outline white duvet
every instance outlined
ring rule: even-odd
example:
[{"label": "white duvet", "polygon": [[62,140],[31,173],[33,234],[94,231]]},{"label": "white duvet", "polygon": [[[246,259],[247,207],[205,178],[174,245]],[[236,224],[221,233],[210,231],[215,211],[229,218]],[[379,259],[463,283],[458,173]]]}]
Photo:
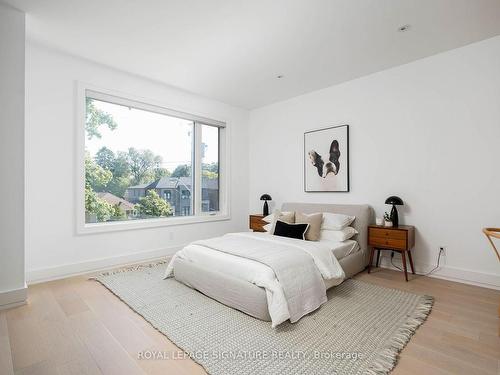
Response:
[{"label": "white duvet", "polygon": [[[270,316],[274,327],[289,319],[290,313],[283,289],[272,268],[257,261],[219,251],[203,246],[203,242],[196,242],[187,246],[175,254],[167,268],[165,277],[173,276],[173,265],[176,257],[199,264],[208,269],[247,281],[265,289]],[[227,234],[234,239],[236,235],[238,239],[245,242],[245,238],[255,238],[282,246],[285,245],[300,249],[311,256],[325,283],[325,297],[327,288],[341,283],[345,276],[343,271],[334,254],[335,250],[331,242],[316,242],[299,240],[258,233],[245,232],[236,234]],[[354,240],[348,243],[338,243],[337,247],[343,255],[355,251],[357,244]],[[307,282],[310,275],[297,274],[297,283]]]}]

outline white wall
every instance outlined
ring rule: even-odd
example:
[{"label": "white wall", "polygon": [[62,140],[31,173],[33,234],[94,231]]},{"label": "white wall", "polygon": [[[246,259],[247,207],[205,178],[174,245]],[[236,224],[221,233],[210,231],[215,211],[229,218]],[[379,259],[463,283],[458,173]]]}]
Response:
[{"label": "white wall", "polygon": [[0,308],[20,302],[26,299],[24,265],[24,118],[24,103],[25,19],[24,14],[0,3],[0,161],[0,195],[1,199],[0,220]]},{"label": "white wall", "polygon": [[[486,226],[500,226],[500,175],[498,168],[500,157],[500,36],[471,45],[252,111],[250,117],[250,208],[253,213],[261,210],[260,195],[265,192],[271,195],[278,206],[284,201],[297,201],[339,203],[368,203],[374,207],[378,216],[391,208],[383,204],[386,197],[397,194],[407,203],[401,211],[402,223],[415,225],[417,230],[415,257],[421,271],[427,271],[435,264],[439,246],[446,246],[445,266],[437,275],[500,287],[500,266],[480,229]],[[303,189],[303,133],[307,130],[341,124],[350,124],[350,155],[351,193],[305,193]]]},{"label": "white wall", "polygon": [[[172,252],[181,246],[196,239],[210,237],[230,231],[239,231],[247,228],[248,198],[247,180],[248,158],[247,125],[249,112],[156,83],[29,43],[27,47],[26,64],[26,117],[26,203],[27,211],[26,234],[26,261],[28,281],[37,280],[160,256]],[[75,235],[75,228],[75,107],[75,81],[82,81],[100,87],[150,99],[157,103],[163,103],[171,108],[205,115],[210,118],[226,120],[230,127],[230,141],[232,170],[230,185],[232,220],[226,221],[139,230],[124,231],[90,235]]]}]

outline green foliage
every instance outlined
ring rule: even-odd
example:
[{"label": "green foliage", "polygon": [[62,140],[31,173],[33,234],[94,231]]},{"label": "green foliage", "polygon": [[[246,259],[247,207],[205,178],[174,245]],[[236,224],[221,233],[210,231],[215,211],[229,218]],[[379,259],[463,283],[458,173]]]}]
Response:
[{"label": "green foliage", "polygon": [[96,163],[103,168],[108,170],[112,172],[114,171],[115,161],[115,156],[113,151],[105,147],[103,147],[97,151],[94,158]]},{"label": "green foliage", "polygon": [[113,210],[112,216],[112,220],[123,220],[127,218],[126,214],[121,208],[118,204],[116,204],[112,206],[112,212]]},{"label": "green foliage", "polygon": [[170,172],[166,169],[161,167],[162,158],[149,150],[138,150],[131,148],[126,152],[120,151],[116,154],[111,150],[103,146],[96,154],[93,160],[88,154],[85,161],[86,177],[86,181],[94,191],[107,191],[119,197],[123,198],[126,190],[129,186],[153,181],[165,176],[169,176]]},{"label": "green foliage", "polygon": [[98,166],[111,173],[111,179],[105,186],[99,187],[99,191],[105,190],[119,197],[123,198],[126,190],[131,184],[130,177],[130,170],[127,153],[119,152],[116,157],[113,151],[103,146],[96,154],[94,159]]},{"label": "green foliage", "polygon": [[[123,196],[127,186],[129,185],[129,179],[122,176],[127,173],[128,165],[123,165],[123,160],[114,156],[113,150],[103,147],[96,153],[94,160],[87,154],[85,158],[85,209],[88,221],[92,221],[103,222],[112,219],[118,220],[126,218],[125,214],[118,205],[111,205],[97,195],[96,192],[104,191],[108,191],[118,196]],[[116,129],[117,124],[111,115],[97,108],[92,99],[86,98],[86,135],[90,141],[93,137],[102,138],[99,129],[102,125],[106,125],[110,130]]]},{"label": "green foliage", "polygon": [[117,124],[111,115],[97,108],[94,103],[94,100],[90,98],[86,98],[86,134],[88,139],[90,140],[94,137],[101,138],[101,134],[99,131],[99,126],[106,125],[111,131],[117,128]]},{"label": "green foliage", "polygon": [[219,175],[219,167],[217,162],[216,162],[208,164],[209,163],[203,163],[202,166],[202,177],[210,179],[217,179]]},{"label": "green foliage", "polygon": [[113,177],[106,187],[106,191],[107,191],[118,197],[119,197],[123,198],[125,194],[127,188],[131,185],[130,180],[128,177],[124,176],[120,177],[114,176]]},{"label": "green foliage", "polygon": [[130,166],[128,160],[128,152],[118,151],[117,155],[114,160],[113,168],[112,170],[114,177],[126,177],[128,178],[130,174]]},{"label": "green foliage", "polygon": [[218,162],[214,162],[212,163],[202,163],[202,169],[210,172],[217,173],[217,175],[219,171],[219,167]]},{"label": "green foliage", "polygon": [[156,180],[161,179],[161,178],[170,176],[172,174],[165,168],[161,168],[155,168],[153,171],[154,176],[154,180]]},{"label": "green foliage", "polygon": [[113,206],[98,197],[96,193],[95,193],[90,186],[85,186],[85,208],[86,214],[90,216],[94,216],[97,222],[102,222],[107,221],[113,216],[114,212]]},{"label": "green foliage", "polygon": [[111,180],[113,176],[112,172],[103,168],[94,161],[90,156],[86,155],[85,160],[85,185],[90,188],[94,191],[103,191],[107,185]]},{"label": "green foliage", "polygon": [[143,183],[149,182],[154,179],[154,175],[153,170],[160,167],[162,162],[162,158],[160,156],[156,155],[150,150],[137,150],[134,148],[129,148],[127,157],[128,162],[132,176],[132,183],[135,185]]},{"label": "green foliage", "polygon": [[114,212],[113,206],[97,196],[96,191],[103,191],[111,180],[113,176],[111,172],[103,168],[94,161],[90,156],[86,155],[85,162],[85,208],[86,214],[93,218],[89,221],[95,221],[99,222],[108,221],[113,216]]},{"label": "green foliage", "polygon": [[138,204],[135,205],[136,209],[141,216],[142,217],[166,217],[172,215],[173,211],[169,203],[164,200],[153,190],[149,190],[146,196],[141,198],[140,199]]},{"label": "green foliage", "polygon": [[207,170],[203,170],[202,173],[202,177],[210,179],[217,179],[218,177],[218,173],[212,172]]},{"label": "green foliage", "polygon": [[182,177],[190,177],[191,175],[191,166],[186,164],[182,164],[184,165],[178,165],[173,172],[172,171],[171,177],[177,177],[175,178]]}]

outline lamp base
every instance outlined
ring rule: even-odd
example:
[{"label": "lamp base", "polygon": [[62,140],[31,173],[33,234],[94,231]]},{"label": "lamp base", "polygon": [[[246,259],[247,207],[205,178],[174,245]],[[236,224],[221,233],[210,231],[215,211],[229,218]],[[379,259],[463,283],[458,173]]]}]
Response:
[{"label": "lamp base", "polygon": [[398,213],[397,209],[395,205],[393,205],[390,216],[392,222],[394,227],[398,227],[399,225],[399,220]]},{"label": "lamp base", "polygon": [[263,215],[264,217],[269,215],[269,209],[268,205],[267,200],[266,200],[263,207]]}]

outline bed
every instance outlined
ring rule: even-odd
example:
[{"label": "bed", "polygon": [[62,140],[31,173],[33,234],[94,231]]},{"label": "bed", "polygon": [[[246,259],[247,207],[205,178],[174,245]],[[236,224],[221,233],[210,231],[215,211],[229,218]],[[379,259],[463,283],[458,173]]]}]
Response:
[{"label": "bed", "polygon": [[[211,251],[204,246],[194,244],[186,247],[175,255],[169,266],[170,273],[179,281],[222,303],[254,317],[266,321],[272,321],[274,326],[289,318],[286,314],[287,310],[282,305],[286,303],[277,291],[271,284],[270,275],[264,280],[265,273],[274,271],[262,263],[253,262],[252,267],[248,267],[251,261],[217,251]],[[364,270],[368,263],[369,257],[369,250],[367,244],[367,226],[372,223],[373,213],[369,205],[348,205],[293,203],[283,203],[281,211],[294,211],[306,213],[329,212],[356,216],[355,221],[351,224],[359,233],[349,241],[334,245],[317,242],[277,238],[266,234],[240,234],[231,238],[235,241],[242,240],[242,236],[249,239],[246,240],[270,245],[264,242],[271,237],[278,240],[275,246],[288,245],[287,240],[292,246],[301,241],[300,246],[306,245],[311,248],[310,255],[316,254],[316,247],[325,251],[327,247],[334,255],[334,261],[341,266],[343,271],[342,278],[334,277],[324,281],[324,288],[328,289]]]}]

